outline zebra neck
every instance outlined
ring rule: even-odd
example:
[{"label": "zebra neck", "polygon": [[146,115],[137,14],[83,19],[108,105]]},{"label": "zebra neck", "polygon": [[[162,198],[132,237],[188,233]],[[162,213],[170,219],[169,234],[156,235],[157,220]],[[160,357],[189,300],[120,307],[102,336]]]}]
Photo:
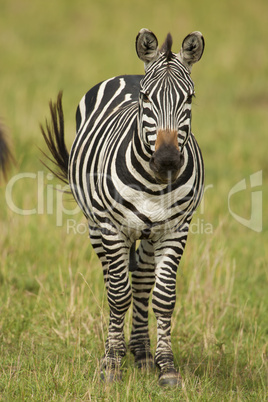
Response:
[{"label": "zebra neck", "polygon": [[133,147],[133,151],[146,161],[149,162],[150,159],[153,153],[148,144],[144,143],[140,134],[138,131],[138,129],[136,129],[133,134],[132,143]]},{"label": "zebra neck", "polygon": [[137,126],[133,133],[132,141],[132,145],[133,153],[137,159],[142,159],[145,163],[149,163],[149,161],[153,153],[148,144],[145,143],[142,139],[141,133],[139,133],[139,125],[137,125]]},{"label": "zebra neck", "polygon": [[131,162],[132,167],[138,172],[142,172],[145,179],[153,183],[155,182],[155,180],[151,170],[149,166],[149,162],[152,156],[152,152],[149,147],[149,146],[145,144],[141,139],[137,129],[134,130],[132,140],[130,146],[130,154],[129,154]]}]

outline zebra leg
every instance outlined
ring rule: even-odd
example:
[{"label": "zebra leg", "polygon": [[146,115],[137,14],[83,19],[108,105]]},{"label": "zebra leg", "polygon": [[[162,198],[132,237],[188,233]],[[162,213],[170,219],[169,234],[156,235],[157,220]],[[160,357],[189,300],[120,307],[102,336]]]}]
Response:
[{"label": "zebra leg", "polygon": [[105,353],[101,361],[101,379],[107,382],[112,382],[121,379],[120,367],[122,358],[126,353],[126,345],[123,332],[124,318],[129,306],[131,302],[131,291],[128,272],[128,261],[129,247],[124,245],[123,241],[115,238],[106,234],[105,238],[98,227],[90,227],[89,231],[91,243],[102,264],[105,285],[106,287],[110,312],[108,335],[105,346]]},{"label": "zebra leg", "polygon": [[108,260],[107,260],[105,251],[102,244],[102,237],[100,229],[97,227],[89,227],[89,233],[91,244],[100,261],[102,265],[104,281],[106,289],[108,292],[109,282],[109,265]]},{"label": "zebra leg", "polygon": [[176,274],[178,265],[185,246],[188,231],[188,227],[182,232],[167,236],[158,240],[155,244],[155,256],[156,268],[155,272],[156,280],[152,296],[152,303],[154,312],[157,319],[157,345],[155,357],[155,361],[160,369],[159,384],[163,386],[168,385],[173,386],[180,385],[181,381],[181,377],[174,367],[174,360],[171,343],[171,319],[176,300]]},{"label": "zebra leg", "polygon": [[120,367],[122,358],[126,353],[126,346],[123,328],[125,315],[131,303],[131,289],[128,270],[130,245],[124,240],[119,238],[113,234],[106,234],[102,236],[103,248],[106,254],[106,259],[108,262],[108,277],[107,294],[110,311],[108,335],[105,346],[105,354],[102,360],[101,373],[101,378],[106,381],[110,382],[121,379]]},{"label": "zebra leg", "polygon": [[151,242],[146,240],[142,240],[136,253],[136,268],[132,275],[133,310],[132,327],[131,338],[130,336],[129,347],[130,351],[134,354],[135,360],[135,364],[139,367],[152,367],[153,363],[153,357],[150,351],[150,342],[148,328],[148,306],[149,298],[155,279],[154,249]]}]

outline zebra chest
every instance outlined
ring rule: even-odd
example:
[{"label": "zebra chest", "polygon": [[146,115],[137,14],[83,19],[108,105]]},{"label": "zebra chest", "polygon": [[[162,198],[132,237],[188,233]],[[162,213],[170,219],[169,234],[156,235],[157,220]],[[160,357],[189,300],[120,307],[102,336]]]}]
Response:
[{"label": "zebra chest", "polygon": [[119,180],[114,179],[113,181],[109,180],[105,180],[98,186],[94,197],[97,201],[93,207],[93,213],[97,218],[101,227],[107,220],[120,230],[128,233],[132,232],[134,237],[139,237],[139,233],[149,229],[153,233],[155,231],[172,231],[185,217],[185,211],[189,207],[189,199],[186,204],[180,205],[175,203],[180,197],[180,190],[174,191],[160,195],[153,195],[132,186],[126,186]]}]

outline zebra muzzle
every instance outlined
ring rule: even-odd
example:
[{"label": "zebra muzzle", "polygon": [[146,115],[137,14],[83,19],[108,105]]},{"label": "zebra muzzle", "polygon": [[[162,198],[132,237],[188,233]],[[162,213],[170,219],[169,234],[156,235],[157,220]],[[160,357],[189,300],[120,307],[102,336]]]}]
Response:
[{"label": "zebra muzzle", "polygon": [[161,184],[165,184],[176,181],[179,175],[182,166],[184,162],[184,157],[182,152],[180,152],[177,138],[178,134],[176,130],[159,130],[157,136],[155,147],[155,151],[152,156],[149,163],[150,167],[154,174],[156,181]]}]

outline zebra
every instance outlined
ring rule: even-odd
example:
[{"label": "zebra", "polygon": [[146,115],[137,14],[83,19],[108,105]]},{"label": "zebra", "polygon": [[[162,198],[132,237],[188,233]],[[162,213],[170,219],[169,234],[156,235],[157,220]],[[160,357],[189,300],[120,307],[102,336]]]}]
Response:
[{"label": "zebra", "polygon": [[2,175],[5,180],[7,179],[7,172],[11,164],[15,162],[13,155],[11,151],[8,139],[5,132],[4,126],[3,126],[0,121],[0,177],[2,173]]},{"label": "zebra", "polygon": [[[91,243],[102,265],[110,312],[108,334],[102,359],[100,377],[109,382],[122,379],[121,362],[127,351],[127,346],[124,335],[124,317],[133,302],[132,329],[128,346],[135,359],[135,365],[139,368],[156,366],[160,369],[159,385],[177,386],[181,384],[181,375],[175,368],[171,342],[171,319],[176,299],[176,272],[185,247],[191,219],[202,197],[204,182],[204,169],[201,151],[191,130],[191,104],[194,93],[194,85],[190,76],[192,65],[201,58],[204,48],[204,38],[198,30],[185,37],[179,53],[172,53],[172,37],[169,33],[160,49],[155,33],[143,27],[136,36],[136,53],[144,63],[145,75],[121,75],[101,82],[88,91],[79,103],[76,114],[76,135],[70,153],[66,147],[64,137],[64,121],[61,91],[55,103],[49,102],[52,125],[47,122],[45,127],[41,126],[43,136],[58,168],[56,175],[68,183],[75,199],[87,219]],[[148,324],[148,306],[151,293],[153,310],[157,320],[157,343],[154,359],[151,351]]]}]

